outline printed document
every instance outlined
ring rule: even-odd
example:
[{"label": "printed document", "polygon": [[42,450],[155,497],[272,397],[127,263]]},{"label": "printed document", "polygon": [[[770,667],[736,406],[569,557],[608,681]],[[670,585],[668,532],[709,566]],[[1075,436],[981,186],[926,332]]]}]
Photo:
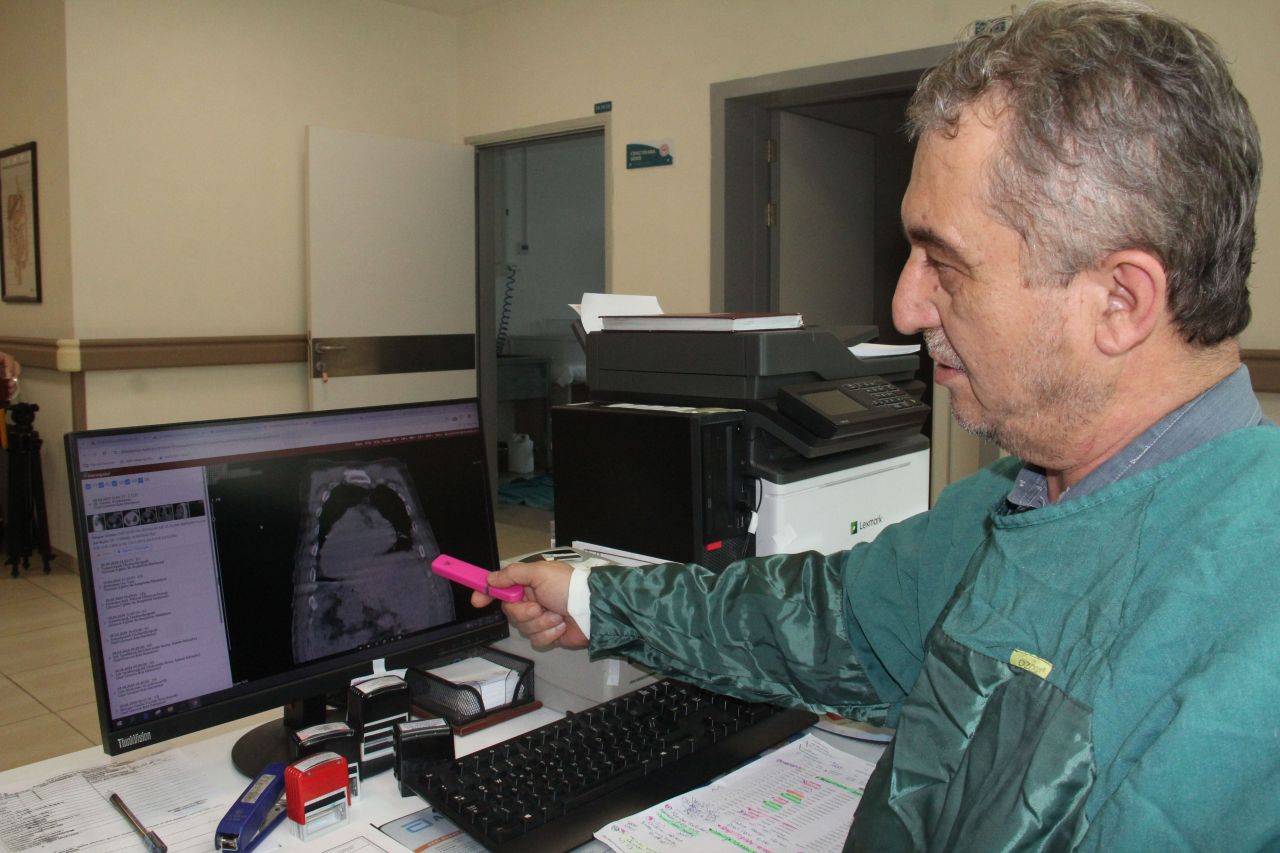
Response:
[{"label": "printed document", "polygon": [[117,793],[147,828],[155,831],[173,853],[209,850],[218,821],[226,810],[225,797],[206,783],[199,766],[178,748],[149,757],[59,774],[24,790],[0,794],[0,850],[16,853],[117,853],[130,853],[143,847],[132,825],[107,801],[111,793]]},{"label": "printed document", "polygon": [[595,837],[619,853],[653,853],[676,850],[723,851],[727,853],[838,850],[844,842],[873,764],[837,749],[809,734],[703,787],[601,828]]}]

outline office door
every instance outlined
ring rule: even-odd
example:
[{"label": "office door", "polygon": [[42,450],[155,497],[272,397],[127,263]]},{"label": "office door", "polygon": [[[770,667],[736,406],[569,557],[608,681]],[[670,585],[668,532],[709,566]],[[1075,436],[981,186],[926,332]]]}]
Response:
[{"label": "office door", "polygon": [[474,149],[464,146],[312,127],[308,129],[307,198],[308,312],[311,408],[320,409],[476,396],[476,322]]}]

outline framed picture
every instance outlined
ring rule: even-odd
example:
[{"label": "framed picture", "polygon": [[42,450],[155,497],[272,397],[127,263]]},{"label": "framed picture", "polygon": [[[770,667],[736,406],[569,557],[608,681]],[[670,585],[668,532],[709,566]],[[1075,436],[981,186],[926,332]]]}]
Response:
[{"label": "framed picture", "polygon": [[0,254],[3,262],[0,266],[0,297],[6,302],[40,303],[42,299],[39,243],[36,143],[30,142],[0,152]]}]

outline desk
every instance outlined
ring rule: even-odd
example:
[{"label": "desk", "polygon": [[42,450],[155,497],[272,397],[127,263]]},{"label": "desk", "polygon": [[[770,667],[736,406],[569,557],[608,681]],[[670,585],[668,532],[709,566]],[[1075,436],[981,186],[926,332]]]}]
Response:
[{"label": "desk", "polygon": [[[186,842],[166,836],[164,825],[154,826],[173,851],[212,849],[213,826],[249,783],[233,768],[230,757],[232,745],[241,734],[260,723],[277,718],[280,712],[266,712],[257,716],[116,757],[107,756],[100,748],[90,748],[0,773],[0,798],[39,785],[58,775],[144,760],[180,756],[188,767],[195,770],[208,791],[212,824],[193,832]],[[581,710],[597,702],[574,693],[583,684],[607,684],[611,677],[610,661],[587,662],[585,651],[558,650],[536,654],[535,665],[551,659],[558,663],[547,670],[588,672],[589,679],[577,681],[568,689],[541,677],[535,668],[535,695],[546,704],[555,704],[454,741],[459,755],[473,752],[559,718],[562,710]],[[401,798],[393,774],[389,771],[362,781],[362,795],[352,805],[348,827],[327,833],[304,844],[295,837],[286,822],[267,841],[288,849],[332,851],[347,841],[356,846],[358,837],[376,838],[379,847],[342,846],[343,851],[402,849],[373,828],[422,809],[426,805],[416,798]],[[84,832],[95,850],[126,851],[143,849],[122,818]],[[882,747],[815,732],[839,748],[874,761]],[[604,846],[592,841],[580,850],[605,850]],[[619,684],[618,694],[632,688]]]}]

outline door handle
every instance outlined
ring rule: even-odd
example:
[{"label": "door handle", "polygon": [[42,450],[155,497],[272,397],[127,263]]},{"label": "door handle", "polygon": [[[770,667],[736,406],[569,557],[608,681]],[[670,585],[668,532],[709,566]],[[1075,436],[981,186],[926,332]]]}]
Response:
[{"label": "door handle", "polygon": [[316,343],[314,346],[314,350],[317,354],[321,354],[330,352],[343,351],[347,350],[347,346],[343,345]]}]

